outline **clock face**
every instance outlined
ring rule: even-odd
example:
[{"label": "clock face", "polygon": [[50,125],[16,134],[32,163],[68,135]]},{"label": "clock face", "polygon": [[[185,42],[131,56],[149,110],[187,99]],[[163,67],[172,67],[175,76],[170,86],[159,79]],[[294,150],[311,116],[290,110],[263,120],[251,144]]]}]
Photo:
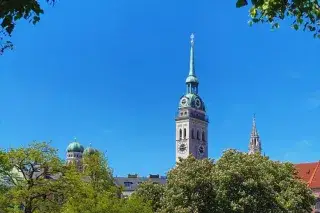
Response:
[{"label": "clock face", "polygon": [[198,151],[200,155],[204,155],[205,149],[203,148],[205,147],[201,145],[198,150]]},{"label": "clock face", "polygon": [[181,105],[184,106],[187,104],[187,99],[185,98],[184,97],[181,101]]},{"label": "clock face", "polygon": [[200,99],[197,98],[195,101],[195,104],[197,108],[200,108],[201,107],[201,103]]},{"label": "clock face", "polygon": [[185,153],[187,151],[187,147],[185,143],[182,143],[178,145],[178,149],[179,153]]}]

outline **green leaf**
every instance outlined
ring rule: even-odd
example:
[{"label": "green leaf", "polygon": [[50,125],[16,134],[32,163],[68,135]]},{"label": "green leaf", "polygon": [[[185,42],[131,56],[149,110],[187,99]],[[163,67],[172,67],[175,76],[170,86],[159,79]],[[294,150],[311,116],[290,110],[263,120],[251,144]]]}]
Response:
[{"label": "green leaf", "polygon": [[236,5],[237,8],[239,8],[247,5],[247,3],[248,5],[247,0],[237,0]]},{"label": "green leaf", "polygon": [[254,7],[250,9],[250,14],[251,18],[255,18],[257,16],[257,12],[256,7],[255,9]]},{"label": "green leaf", "polygon": [[299,25],[298,24],[294,24],[293,27],[296,31],[297,30],[299,29]]},{"label": "green leaf", "polygon": [[251,0],[252,5],[257,6],[255,7],[261,6],[262,3],[263,5],[264,1],[265,0]]}]

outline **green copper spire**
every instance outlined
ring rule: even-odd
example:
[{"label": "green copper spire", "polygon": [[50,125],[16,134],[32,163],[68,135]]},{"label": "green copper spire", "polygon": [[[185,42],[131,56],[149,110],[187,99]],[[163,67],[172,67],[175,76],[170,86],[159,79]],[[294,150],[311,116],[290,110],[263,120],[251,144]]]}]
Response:
[{"label": "green copper spire", "polygon": [[195,37],[193,33],[192,33],[190,37],[191,41],[190,40],[191,45],[190,54],[190,63],[189,72],[189,76],[195,76],[194,60],[194,37]]},{"label": "green copper spire", "polygon": [[198,92],[198,85],[199,83],[197,78],[195,74],[194,56],[194,36],[193,32],[190,37],[191,41],[190,57],[190,61],[189,74],[186,80],[187,88],[187,93],[192,93],[197,94]]}]

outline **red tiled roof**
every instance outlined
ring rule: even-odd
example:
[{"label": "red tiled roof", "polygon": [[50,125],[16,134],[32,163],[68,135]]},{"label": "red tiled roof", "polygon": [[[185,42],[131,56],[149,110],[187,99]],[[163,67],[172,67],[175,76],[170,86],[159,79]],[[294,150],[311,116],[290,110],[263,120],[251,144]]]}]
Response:
[{"label": "red tiled roof", "polygon": [[298,172],[298,176],[308,184],[308,185],[311,189],[320,188],[320,160],[319,162],[307,163],[295,164],[295,166]]}]

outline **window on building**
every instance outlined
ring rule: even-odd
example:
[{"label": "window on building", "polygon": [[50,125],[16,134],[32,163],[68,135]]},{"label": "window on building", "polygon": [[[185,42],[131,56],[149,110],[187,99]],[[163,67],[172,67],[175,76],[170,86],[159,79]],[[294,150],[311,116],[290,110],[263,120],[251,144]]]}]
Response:
[{"label": "window on building", "polygon": [[179,138],[182,139],[182,129],[180,129],[179,132]]},{"label": "window on building", "polygon": [[130,186],[134,183],[130,182],[124,182],[124,186],[127,187],[132,187]]},{"label": "window on building", "polygon": [[202,141],[205,141],[205,132],[203,130],[202,135]]},{"label": "window on building", "polygon": [[184,128],[184,140],[186,137],[186,128]]},{"label": "window on building", "polygon": [[197,130],[197,139],[200,140],[200,137],[199,130]]},{"label": "window on building", "polygon": [[191,133],[192,135],[192,139],[194,139],[194,129],[193,128]]}]

